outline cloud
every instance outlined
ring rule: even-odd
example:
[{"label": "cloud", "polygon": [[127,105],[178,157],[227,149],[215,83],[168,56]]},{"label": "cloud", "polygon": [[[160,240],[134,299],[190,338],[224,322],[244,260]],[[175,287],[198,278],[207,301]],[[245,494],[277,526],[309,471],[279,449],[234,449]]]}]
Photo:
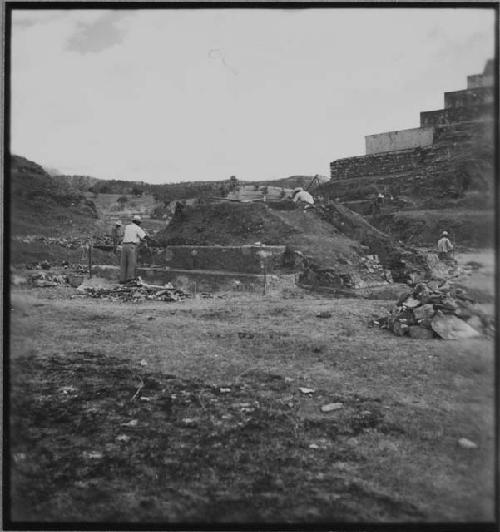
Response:
[{"label": "cloud", "polygon": [[122,12],[111,12],[107,11],[95,20],[82,22],[77,22],[77,28],[74,34],[70,36],[66,44],[66,50],[73,51],[81,54],[92,53],[97,53],[122,43],[125,37],[127,30],[119,25],[120,21],[128,15],[128,13]]},{"label": "cloud", "polygon": [[14,28],[19,29],[25,29],[40,25],[47,24],[64,17],[67,17],[66,12],[58,10],[55,11],[51,10],[44,11],[38,10],[23,10],[21,11],[13,11],[12,16],[12,23]]}]

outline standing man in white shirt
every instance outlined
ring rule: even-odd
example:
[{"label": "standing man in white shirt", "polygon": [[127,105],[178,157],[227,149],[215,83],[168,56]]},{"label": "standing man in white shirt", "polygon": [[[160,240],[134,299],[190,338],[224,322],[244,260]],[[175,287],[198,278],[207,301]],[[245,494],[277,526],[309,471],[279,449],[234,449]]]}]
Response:
[{"label": "standing man in white shirt", "polygon": [[438,240],[438,256],[440,260],[445,260],[451,258],[451,253],[454,247],[448,238],[448,232],[443,230],[441,239]]},{"label": "standing man in white shirt", "polygon": [[125,226],[122,246],[121,259],[120,284],[124,284],[128,281],[136,278],[137,248],[141,241],[148,237],[144,230],[140,226],[142,222],[141,217],[137,215],[134,215],[132,223]]}]

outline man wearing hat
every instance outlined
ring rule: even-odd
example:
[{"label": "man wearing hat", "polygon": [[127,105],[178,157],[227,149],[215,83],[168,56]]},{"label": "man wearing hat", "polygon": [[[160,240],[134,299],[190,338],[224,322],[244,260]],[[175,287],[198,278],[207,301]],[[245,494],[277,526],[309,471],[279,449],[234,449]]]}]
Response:
[{"label": "man wearing hat", "polygon": [[120,280],[121,284],[125,283],[136,278],[137,250],[138,245],[148,236],[142,228],[140,227],[142,222],[141,217],[135,214],[133,217],[132,223],[125,226],[122,245],[121,259]]},{"label": "man wearing hat", "polygon": [[293,201],[297,203],[298,201],[302,205],[304,205],[304,210],[314,207],[314,200],[310,193],[306,191],[300,187],[294,189],[292,196]]},{"label": "man wearing hat", "polygon": [[113,245],[113,253],[116,253],[117,247],[120,243],[123,235],[122,224],[120,220],[119,220],[117,221],[116,221],[115,225],[112,229],[111,234]]},{"label": "man wearing hat", "polygon": [[453,249],[453,245],[448,238],[448,232],[443,230],[441,239],[438,240],[438,256],[440,260],[450,259],[450,253]]}]

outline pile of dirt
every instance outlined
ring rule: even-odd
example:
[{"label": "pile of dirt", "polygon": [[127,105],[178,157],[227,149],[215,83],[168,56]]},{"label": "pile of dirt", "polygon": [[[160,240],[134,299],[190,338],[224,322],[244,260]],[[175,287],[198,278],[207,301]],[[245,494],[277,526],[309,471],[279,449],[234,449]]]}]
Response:
[{"label": "pile of dirt", "polygon": [[186,207],[182,213],[176,213],[167,229],[156,235],[156,240],[162,245],[237,245],[252,244],[258,241],[266,245],[280,245],[296,231],[276,217],[264,204],[252,203],[240,204],[226,203]]},{"label": "pile of dirt", "polygon": [[146,301],[162,301],[166,302],[181,301],[191,296],[185,292],[176,288],[170,283],[163,286],[146,284],[139,278],[136,280],[132,280],[123,285],[113,286],[90,286],[82,284],[76,289],[81,293],[72,297],[90,297],[96,299],[104,299],[109,301],[132,302],[136,303]]},{"label": "pile of dirt", "polygon": [[[370,225],[363,217],[344,207],[330,202],[305,212],[301,209],[283,209],[281,205],[258,203],[226,203],[188,207],[181,213],[177,213],[168,227],[156,236],[157,241],[164,245],[239,245],[259,243],[270,245],[285,245],[302,256],[303,284],[358,288],[367,285],[384,284],[393,280],[406,282],[414,271],[424,275],[428,268],[424,256],[420,256],[416,250],[399,245],[387,235]],[[366,254],[378,256],[380,267],[366,268]]]},{"label": "pile of dirt", "polygon": [[402,294],[394,307],[387,316],[381,317],[373,321],[371,325],[390,330],[399,336],[409,336],[415,339],[422,339],[441,338],[450,340],[476,337],[482,334],[494,334],[494,322],[490,317],[474,307],[474,300],[468,296],[464,289],[454,286],[447,281],[443,282],[434,280],[417,284],[412,292]]}]

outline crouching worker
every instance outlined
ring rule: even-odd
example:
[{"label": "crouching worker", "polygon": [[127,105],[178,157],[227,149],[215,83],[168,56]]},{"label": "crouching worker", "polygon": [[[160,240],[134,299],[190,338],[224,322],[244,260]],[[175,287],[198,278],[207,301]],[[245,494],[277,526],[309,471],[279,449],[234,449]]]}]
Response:
[{"label": "crouching worker", "polygon": [[304,206],[304,210],[307,210],[314,207],[314,200],[310,193],[306,191],[302,188],[298,187],[293,191],[292,198],[294,202]]},{"label": "crouching worker", "polygon": [[136,278],[137,252],[138,245],[145,239],[149,237],[141,227],[140,228],[142,222],[141,217],[137,215],[134,215],[132,223],[125,226],[124,234],[123,238],[121,255],[120,284],[123,284]]},{"label": "crouching worker", "polygon": [[441,260],[447,260],[451,258],[451,253],[453,249],[453,245],[448,238],[448,232],[443,230],[441,239],[438,240],[438,258]]}]

